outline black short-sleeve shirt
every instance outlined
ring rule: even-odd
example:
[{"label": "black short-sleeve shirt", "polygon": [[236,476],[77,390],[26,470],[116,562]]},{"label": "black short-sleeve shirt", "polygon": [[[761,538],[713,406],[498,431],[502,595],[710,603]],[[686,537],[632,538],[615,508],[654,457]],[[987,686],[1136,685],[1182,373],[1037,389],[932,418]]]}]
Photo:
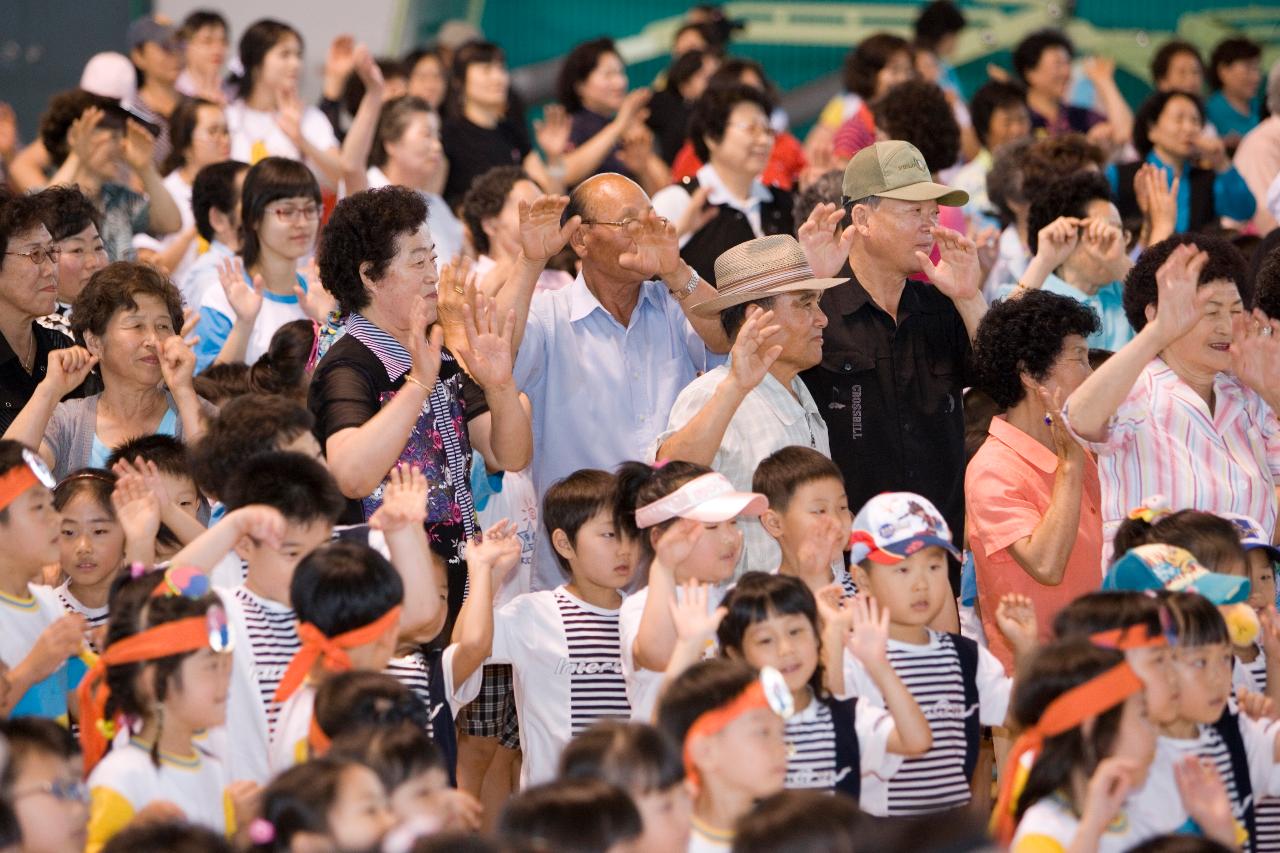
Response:
[{"label": "black short-sleeve shirt", "polygon": [[[46,376],[48,355],[54,350],[74,346],[74,341],[65,333],[37,322],[31,323],[36,345],[36,352],[32,373],[28,373],[6,339],[0,334],[0,434],[7,431],[20,411],[32,397],[37,387]],[[95,376],[91,375],[83,384],[64,399],[77,398],[100,391],[101,387]]]},{"label": "black short-sleeve shirt", "polygon": [[911,491],[929,498],[945,517],[958,544],[964,531],[964,478],[965,462],[962,390],[969,382],[971,348],[964,322],[949,298],[929,284],[908,280],[900,301],[897,322],[873,301],[846,265],[839,275],[851,277],[848,283],[826,290],[820,304],[828,318],[821,364],[801,374],[828,426],[832,457],[844,474],[850,509],[855,513],[868,499],[884,491]]},{"label": "black short-sleeve shirt", "polygon": [[462,117],[448,119],[443,123],[441,133],[442,144],[449,166],[444,195],[448,204],[456,210],[473,181],[493,168],[500,166],[520,166],[533,147],[522,123],[511,118],[504,118],[493,128],[482,127]]}]

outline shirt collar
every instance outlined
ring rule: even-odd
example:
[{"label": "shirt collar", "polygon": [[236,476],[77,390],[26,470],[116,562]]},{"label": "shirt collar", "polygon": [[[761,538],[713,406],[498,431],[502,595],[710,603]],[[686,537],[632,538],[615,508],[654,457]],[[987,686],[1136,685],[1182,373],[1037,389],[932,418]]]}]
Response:
[{"label": "shirt collar", "polygon": [[357,312],[353,312],[346,321],[346,332],[364,345],[375,355],[386,371],[389,380],[395,382],[412,368],[412,355],[393,337]]},{"label": "shirt collar", "polygon": [[1055,473],[1058,461],[1056,454],[1027,434],[1011,424],[1001,415],[990,420],[989,435],[1009,447],[1013,452],[1044,473]]},{"label": "shirt collar", "polygon": [[[790,390],[785,386],[771,373],[766,373],[764,378],[752,393],[759,394],[759,399],[771,409],[780,422],[788,426],[802,421],[810,412],[810,407],[806,403],[803,383],[798,376],[793,378]],[[732,358],[726,362],[726,370],[732,370]],[[819,414],[815,407],[812,413]]]},{"label": "shirt collar", "polygon": [[[572,324],[587,317],[597,310],[612,317],[586,285],[583,274],[579,272],[573,283],[567,288],[569,300],[569,319]],[[649,282],[643,282],[640,286],[640,292],[636,310],[640,310],[643,303],[647,302],[657,306],[658,289]]]},{"label": "shirt collar", "polygon": [[744,203],[732,196],[716,170],[709,162],[697,171],[696,176],[699,185],[709,188],[707,203],[713,205],[727,205],[745,211],[758,207],[762,203],[773,201],[773,194],[759,179],[753,179],[748,198]]},{"label": "shirt collar", "polygon": [[[833,287],[828,291],[830,304],[836,313],[845,316],[853,314],[868,304],[873,305],[876,310],[883,310],[874,301],[852,272],[847,261],[836,277],[847,277],[849,282]],[[907,279],[900,299],[898,316],[900,321],[917,307],[919,303],[918,283]]]}]

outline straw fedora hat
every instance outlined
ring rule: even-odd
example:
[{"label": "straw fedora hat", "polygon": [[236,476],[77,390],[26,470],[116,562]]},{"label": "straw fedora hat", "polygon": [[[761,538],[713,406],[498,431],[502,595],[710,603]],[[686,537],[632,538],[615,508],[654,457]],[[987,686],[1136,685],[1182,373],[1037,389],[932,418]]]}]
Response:
[{"label": "straw fedora hat", "polygon": [[716,259],[715,268],[717,296],[693,306],[692,311],[699,316],[712,316],[732,306],[789,292],[825,290],[845,282],[848,278],[816,278],[797,240],[789,235],[778,234],[754,239],[728,249]]}]

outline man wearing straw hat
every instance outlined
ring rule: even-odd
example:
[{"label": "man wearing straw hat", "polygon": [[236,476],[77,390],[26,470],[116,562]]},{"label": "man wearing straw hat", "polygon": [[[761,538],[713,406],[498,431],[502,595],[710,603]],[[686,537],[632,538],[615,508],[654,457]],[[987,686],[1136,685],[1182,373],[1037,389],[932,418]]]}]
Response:
[{"label": "man wearing straw hat", "polygon": [[[819,205],[798,233],[816,276],[849,274],[850,282],[824,293],[821,304],[831,323],[825,334],[822,362],[803,375],[830,429],[832,458],[844,473],[850,508],[859,506],[880,492],[907,490],[926,496],[941,510],[956,537],[964,531],[963,485],[965,462],[962,392],[969,382],[970,343],[986,310],[975,245],[961,234],[937,225],[939,205],[958,206],[968,201],[966,192],[935,183],[919,150],[905,141],[888,141],[863,148],[849,162],[843,178],[843,211],[831,204]],[[846,210],[852,224],[837,232]],[[953,587],[958,587],[958,566],[953,567]],[[929,258],[935,244],[940,254],[936,262]]]},{"label": "man wearing straw hat", "polygon": [[[753,473],[760,462],[775,451],[791,445],[810,447],[830,457],[827,425],[798,373],[820,363],[827,318],[819,304],[822,292],[848,280],[844,278],[816,278],[798,242],[790,235],[772,235],[744,242],[722,253],[715,262],[716,296],[692,306],[692,312],[702,317],[717,316],[728,339],[734,341],[729,361],[692,381],[676,398],[665,431],[655,440],[649,459],[678,459],[708,465],[728,478],[740,490],[751,491]],[[756,519],[741,519],[745,545],[737,570],[776,571],[780,557],[778,546]]]}]

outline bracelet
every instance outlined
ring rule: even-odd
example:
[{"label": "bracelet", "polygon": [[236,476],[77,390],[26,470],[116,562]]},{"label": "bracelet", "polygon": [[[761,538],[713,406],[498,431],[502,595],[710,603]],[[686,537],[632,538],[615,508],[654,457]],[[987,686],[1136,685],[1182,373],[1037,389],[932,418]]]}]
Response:
[{"label": "bracelet", "polygon": [[406,373],[404,377],[405,381],[418,386],[430,394],[431,390],[428,386],[412,376],[411,373]]},{"label": "bracelet", "polygon": [[692,275],[688,283],[682,290],[678,291],[674,290],[670,291],[672,295],[677,301],[682,302],[697,289],[701,279],[697,271],[693,269]]}]

